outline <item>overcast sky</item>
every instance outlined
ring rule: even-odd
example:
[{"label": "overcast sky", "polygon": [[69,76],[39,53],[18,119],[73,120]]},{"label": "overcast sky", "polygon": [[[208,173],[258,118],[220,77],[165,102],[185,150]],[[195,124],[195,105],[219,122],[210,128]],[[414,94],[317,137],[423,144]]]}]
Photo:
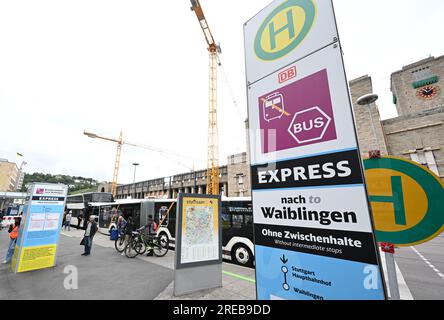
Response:
[{"label": "overcast sky", "polygon": [[[84,129],[115,138],[123,130],[125,140],[172,150],[187,157],[167,159],[154,152],[123,146],[119,183],[130,183],[133,179],[133,162],[139,162],[137,181],[186,172],[186,166],[202,169],[206,167],[208,103],[208,56],[203,35],[188,0],[155,1],[143,0],[0,0],[0,157],[15,161],[17,152],[23,153],[27,162],[26,172],[79,175],[100,180],[112,180],[116,145],[110,142],[90,139],[83,135]],[[334,0],[348,80],[367,74],[372,75],[375,92],[381,97],[378,103],[382,118],[396,117],[390,89],[390,74],[405,65],[432,55],[444,55],[444,21],[444,0]],[[227,155],[246,151],[246,141],[243,121],[246,117],[246,104],[243,41],[243,23],[268,4],[270,0],[200,0],[213,33],[222,46],[224,67],[239,107],[235,107],[229,88],[220,73],[219,100],[220,158],[225,165]]]}]

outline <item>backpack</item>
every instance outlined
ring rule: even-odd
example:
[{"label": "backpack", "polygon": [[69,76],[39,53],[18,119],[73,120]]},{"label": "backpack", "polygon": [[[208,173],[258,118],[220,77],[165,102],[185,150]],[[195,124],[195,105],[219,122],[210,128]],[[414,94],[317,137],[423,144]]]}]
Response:
[{"label": "backpack", "polygon": [[153,221],[153,222],[149,224],[148,233],[151,235],[157,234],[156,233],[158,227],[157,223]]}]

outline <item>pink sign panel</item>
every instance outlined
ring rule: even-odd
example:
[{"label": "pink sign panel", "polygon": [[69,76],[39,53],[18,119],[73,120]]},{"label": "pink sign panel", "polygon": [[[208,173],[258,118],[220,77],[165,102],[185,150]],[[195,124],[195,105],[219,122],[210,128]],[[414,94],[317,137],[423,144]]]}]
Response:
[{"label": "pink sign panel", "polygon": [[337,136],[328,79],[327,70],[322,70],[318,72],[274,91],[259,97],[259,105],[260,127],[262,131],[262,153],[267,154],[273,152],[291,149],[293,148],[336,140]]}]

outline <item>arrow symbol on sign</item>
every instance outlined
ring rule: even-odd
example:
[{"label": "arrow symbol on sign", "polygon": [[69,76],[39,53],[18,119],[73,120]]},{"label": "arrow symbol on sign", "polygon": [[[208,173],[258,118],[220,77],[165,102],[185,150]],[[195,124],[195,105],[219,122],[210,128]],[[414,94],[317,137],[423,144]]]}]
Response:
[{"label": "arrow symbol on sign", "polygon": [[285,264],[288,262],[288,258],[287,260],[284,254],[283,257],[279,260],[283,261],[281,262]]}]

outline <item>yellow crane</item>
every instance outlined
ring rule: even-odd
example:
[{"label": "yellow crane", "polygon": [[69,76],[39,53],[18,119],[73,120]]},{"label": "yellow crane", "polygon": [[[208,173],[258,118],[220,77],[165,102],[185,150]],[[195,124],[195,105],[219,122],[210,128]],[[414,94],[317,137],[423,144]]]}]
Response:
[{"label": "yellow crane", "polygon": [[199,0],[191,0],[191,10],[194,11],[204,34],[208,46],[209,58],[209,115],[208,138],[207,178],[207,194],[218,195],[219,193],[219,166],[218,143],[217,99],[217,74],[218,56],[221,52],[220,46],[216,44],[208,24],[201,6]]},{"label": "yellow crane", "polygon": [[113,196],[116,196],[118,176],[120,165],[120,160],[122,148],[123,145],[127,145],[131,146],[145,149],[156,152],[168,159],[175,162],[180,165],[185,167],[192,172],[194,171],[194,166],[193,168],[181,162],[172,159],[166,156],[166,154],[173,155],[179,157],[185,157],[174,152],[159,148],[147,145],[132,143],[133,142],[124,141],[122,131],[117,139],[102,136],[85,130],[83,134],[89,137],[89,138],[107,140],[105,141],[115,142],[117,145],[116,159],[115,160],[113,177],[112,184],[112,192]]}]

